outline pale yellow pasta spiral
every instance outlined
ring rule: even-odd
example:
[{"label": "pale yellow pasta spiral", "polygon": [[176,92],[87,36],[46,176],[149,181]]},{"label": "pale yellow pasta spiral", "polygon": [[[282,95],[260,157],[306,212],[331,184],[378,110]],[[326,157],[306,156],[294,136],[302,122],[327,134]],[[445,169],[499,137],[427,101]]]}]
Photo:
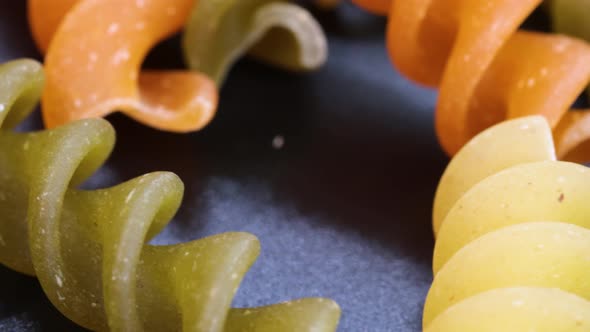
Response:
[{"label": "pale yellow pasta spiral", "polygon": [[455,332],[470,331],[590,331],[590,172],[586,166],[556,160],[551,130],[546,120],[539,115],[504,122],[484,131],[469,142],[452,160],[442,177],[435,198],[434,215],[441,218],[433,221],[440,224],[435,248],[433,267],[435,277],[425,303],[423,324],[426,332],[451,331]]}]

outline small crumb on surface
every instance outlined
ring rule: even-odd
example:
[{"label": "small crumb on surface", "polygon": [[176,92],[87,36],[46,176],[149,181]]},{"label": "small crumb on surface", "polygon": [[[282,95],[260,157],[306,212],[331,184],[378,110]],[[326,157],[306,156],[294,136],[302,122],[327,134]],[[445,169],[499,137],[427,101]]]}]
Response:
[{"label": "small crumb on surface", "polygon": [[281,135],[277,135],[273,138],[272,143],[272,147],[277,150],[278,150],[282,149],[285,143],[284,137]]}]

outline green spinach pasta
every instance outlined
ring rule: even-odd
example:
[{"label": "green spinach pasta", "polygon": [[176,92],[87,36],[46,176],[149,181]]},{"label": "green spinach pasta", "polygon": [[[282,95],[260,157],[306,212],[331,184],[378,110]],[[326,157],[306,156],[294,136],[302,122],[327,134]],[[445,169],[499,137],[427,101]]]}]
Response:
[{"label": "green spinach pasta", "polygon": [[10,268],[25,274],[37,276],[45,293],[58,310],[78,324],[92,330],[139,331],[335,331],[340,313],[338,305],[329,299],[309,298],[258,308],[229,309],[231,302],[241,280],[259,252],[259,241],[252,235],[245,233],[225,233],[178,245],[154,246],[145,243],[166,225],[179,207],[183,193],[183,184],[175,174],[164,172],[151,173],[110,188],[89,191],[74,189],[106,161],[116,139],[112,127],[103,119],[86,119],[49,130],[27,133],[18,133],[7,130],[19,123],[37,103],[43,82],[42,66],[31,60],[16,60],[0,66],[0,207],[3,217],[0,221],[0,262]]},{"label": "green spinach pasta", "polygon": [[590,1],[584,0],[552,0],[547,4],[551,15],[553,28],[556,32],[563,33],[581,38],[587,41],[590,41],[590,13]]},{"label": "green spinach pasta", "polygon": [[200,0],[195,3],[183,36],[183,43],[186,61],[191,69],[204,73],[221,85],[231,65],[242,55],[247,52],[273,65],[292,70],[310,70],[317,69],[325,62],[327,55],[327,44],[325,36],[319,24],[306,10],[294,4],[279,0]]}]

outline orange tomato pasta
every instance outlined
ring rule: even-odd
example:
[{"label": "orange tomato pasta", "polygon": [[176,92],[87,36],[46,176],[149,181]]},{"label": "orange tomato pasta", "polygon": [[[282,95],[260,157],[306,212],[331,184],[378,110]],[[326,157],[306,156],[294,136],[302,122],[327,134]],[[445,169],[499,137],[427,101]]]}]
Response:
[{"label": "orange tomato pasta", "polygon": [[479,1],[444,0],[411,0],[399,1],[377,0],[353,0],[359,5],[373,12],[388,15],[387,42],[388,51],[393,62],[399,71],[412,80],[426,86],[440,88],[436,110],[436,130],[441,145],[448,154],[453,155],[474,135],[502,120],[530,115],[543,115],[548,121],[554,132],[558,156],[563,159],[581,161],[590,151],[590,145],[584,143],[590,136],[590,118],[587,112],[568,112],[569,108],[586,86],[590,78],[590,44],[567,36],[517,30],[520,25],[542,1],[538,0],[511,1],[507,0]]},{"label": "orange tomato pasta", "polygon": [[214,82],[202,74],[188,71],[140,71],[142,62],[147,53],[155,44],[179,31],[186,21],[195,0],[142,0],[130,1],[108,0],[29,0],[29,18],[34,38],[41,51],[46,51],[45,63],[47,80],[42,99],[43,119],[47,127],[55,127],[78,119],[105,116],[115,111],[120,111],[141,122],[158,129],[179,132],[193,131],[202,128],[211,120],[217,107],[218,93]]}]

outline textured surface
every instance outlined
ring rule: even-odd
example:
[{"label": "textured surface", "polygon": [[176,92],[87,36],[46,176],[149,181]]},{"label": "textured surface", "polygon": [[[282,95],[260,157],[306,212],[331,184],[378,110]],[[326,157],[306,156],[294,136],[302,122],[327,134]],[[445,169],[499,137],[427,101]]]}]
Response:
[{"label": "textured surface", "polygon": [[[201,132],[189,135],[167,134],[143,127],[122,116],[110,117],[118,133],[118,143],[110,162],[86,185],[93,188],[111,185],[150,171],[165,170],[176,172],[186,184],[184,205],[170,226],[155,240],[160,243],[173,243],[225,231],[249,231],[260,237],[263,251],[245,278],[234,302],[236,306],[261,305],[303,296],[323,296],[335,299],[343,309],[340,331],[420,331],[422,304],[431,280],[430,259],[433,245],[430,216],[435,186],[447,160],[436,143],[432,121],[434,94],[411,85],[392,70],[383,44],[384,22],[346,5],[337,12],[317,16],[329,35],[330,53],[327,65],[318,73],[302,75],[287,74],[251,61],[241,61],[231,72],[220,96],[220,109],[210,126]],[[51,306],[34,279],[0,268],[0,330],[19,331],[79,331]],[[24,4],[16,1],[0,1],[0,61],[23,56],[37,57],[26,27]],[[163,44],[149,57],[147,65],[153,68],[181,68],[182,60],[178,39]],[[275,135],[282,135],[285,145],[278,151],[272,147]],[[37,116],[28,122],[29,126],[40,126]]]},{"label": "textured surface", "polygon": [[[584,210],[588,206],[590,175],[586,166],[556,160],[548,122],[541,116],[531,116],[503,122],[487,129],[476,136],[462,148],[449,164],[437,189],[437,201],[448,193],[463,191],[466,184],[452,180],[452,175],[473,168],[474,160],[478,162],[479,175],[470,172],[469,181],[473,184],[461,198],[448,198],[452,206],[443,218],[435,247],[433,269],[436,275],[425,302],[423,320],[426,332],[461,331],[590,331],[590,285],[582,280],[588,280],[590,243],[590,223]],[[517,151],[537,151],[533,155]]]}]

